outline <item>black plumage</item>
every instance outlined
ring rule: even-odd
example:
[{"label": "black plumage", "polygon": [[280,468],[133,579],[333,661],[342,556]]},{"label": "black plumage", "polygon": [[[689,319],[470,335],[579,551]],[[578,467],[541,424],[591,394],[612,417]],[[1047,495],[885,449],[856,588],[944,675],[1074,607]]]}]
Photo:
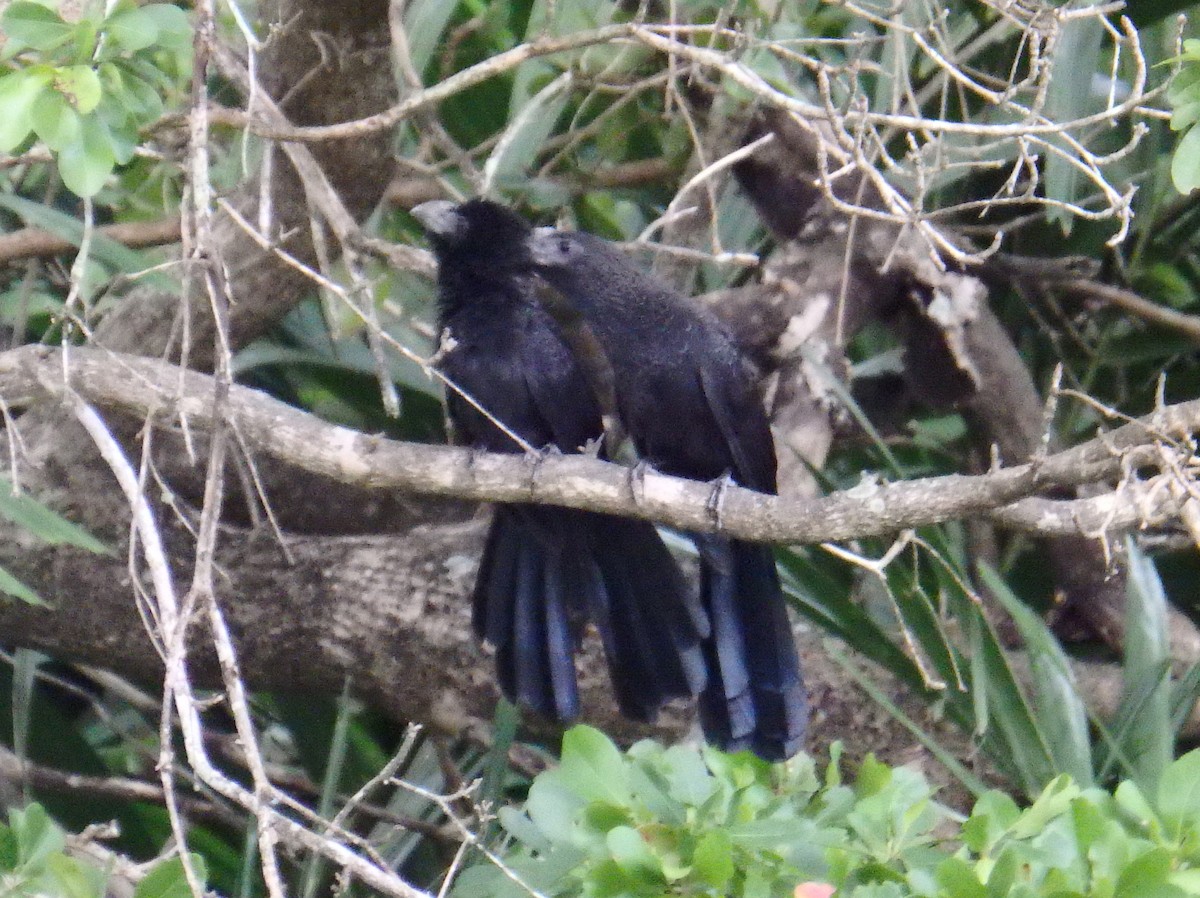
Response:
[{"label": "black plumage", "polygon": [[[590,619],[601,635],[619,708],[630,719],[651,720],[664,701],[700,692],[706,671],[699,643],[708,632],[707,618],[651,523],[550,506],[507,504],[498,506],[485,545],[473,597],[473,623],[476,633],[495,647],[498,682],[507,698],[552,719],[569,720],[580,711],[573,656],[584,624]],[[522,446],[487,414],[533,448],[575,453],[603,435],[600,408],[556,321],[539,305],[528,247],[529,225],[513,211],[489,201],[473,200],[459,205],[437,200],[412,210],[428,232],[438,263],[438,324],[444,340],[439,369],[488,414],[451,389],[447,393],[448,413],[461,442],[496,452],[521,452]]]},{"label": "black plumage", "polygon": [[[662,472],[709,481],[728,475],[737,484],[766,493],[776,493],[776,460],[772,437],[748,366],[720,321],[632,263],[614,245],[590,234],[540,229],[529,241],[540,274],[580,311],[609,358],[614,375],[617,410],[641,457]],[[710,619],[711,637],[704,643],[709,683],[700,698],[700,717],[707,739],[731,750],[749,748],[770,761],[789,757],[802,747],[807,720],[807,704],[800,665],[771,548],[710,534],[693,536],[701,557],[701,598]]]}]

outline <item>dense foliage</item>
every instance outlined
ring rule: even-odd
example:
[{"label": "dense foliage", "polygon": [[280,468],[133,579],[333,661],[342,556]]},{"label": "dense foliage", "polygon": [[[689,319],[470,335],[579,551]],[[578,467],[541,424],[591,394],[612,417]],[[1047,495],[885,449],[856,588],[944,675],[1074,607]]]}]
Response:
[{"label": "dense foliage", "polygon": [[1200,752],[1189,753],[1167,767],[1157,790],[1147,793],[1128,780],[1109,791],[1083,787],[1061,774],[1023,809],[1002,791],[984,792],[965,819],[947,810],[921,775],[909,769],[887,767],[868,755],[851,780],[844,779],[837,749],[823,774],[808,756],[773,768],[749,756],[639,743],[623,754],[598,731],[578,726],[565,736],[560,767],[536,777],[523,810],[502,808],[499,819],[515,844],[505,855],[508,869],[479,864],[458,878],[456,895],[519,896],[532,889],[547,896],[785,896],[805,881],[836,885],[839,895],[861,898],[1018,898],[1088,896],[1181,898],[1200,893]]},{"label": "dense foliage", "polygon": [[[393,144],[407,183],[443,196],[490,192],[541,223],[561,222],[618,239],[662,242],[658,261],[695,294],[751,285],[780,243],[729,177],[690,181],[744,135],[747,111],[782,99],[832,114],[850,170],[864,160],[908,204],[905,228],[932,225],[962,234],[956,265],[977,272],[1034,385],[1065,387],[1044,412],[1062,446],[1093,437],[1097,428],[1200,393],[1194,324],[1200,311],[1200,202],[1185,191],[1200,183],[1200,53],[1176,1],[1132,3],[1131,19],[1083,4],[1064,12],[1049,56],[1038,4],[558,0],[415,0],[393,6],[408,46],[391,59],[409,96],[519,47],[631,21],[676,22],[654,34],[684,41],[691,56],[635,41],[602,42],[500,68],[397,125]],[[447,821],[463,822],[523,880],[550,895],[783,895],[810,879],[862,896],[1174,896],[1199,893],[1200,759],[1186,749],[1200,666],[1173,649],[1170,612],[1196,616],[1197,553],[1185,528],[1133,533],[1111,542],[1128,575],[1127,639],[1117,647],[1095,636],[1067,645],[1044,542],[953,523],[849,545],[782,548],[777,552],[793,606],[830,639],[830,655],[884,712],[895,716],[977,801],[968,819],[959,819],[918,774],[868,758],[844,781],[837,751],[827,768],[805,758],[774,770],[747,758],[641,742],[623,755],[596,730],[572,730],[558,767],[532,778],[522,750],[547,764],[546,746],[521,747],[512,709],[501,706],[490,746],[469,733],[442,741],[415,735],[350,698],[255,695],[250,704],[273,776],[324,820],[349,807],[338,834],[289,807],[323,836],[366,847],[409,881],[435,889],[466,861],[457,894],[526,894]],[[187,115],[197,3],[12,1],[0,18],[0,232],[36,227],[71,246],[52,255],[6,257],[0,270],[0,324],[5,346],[86,344],[94,324],[141,289],[181,290],[174,249],[122,246],[98,228],[187,217]],[[118,819],[114,851],[145,861],[177,836],[152,787],[175,738],[160,696],[68,660],[18,648],[0,665],[0,737],[5,755],[39,766],[0,837],[0,885],[22,894],[101,895],[106,870],[64,853],[66,828]],[[268,335],[231,354],[234,376],[327,419],[372,433],[433,442],[445,438],[438,388],[422,364],[435,350],[428,274],[354,244],[347,260],[322,259],[323,278]],[[854,488],[866,470],[887,481],[987,469],[989,457],[962,408],[903,397],[887,422],[871,422],[855,384],[902,368],[898,336],[875,324],[848,342],[845,372],[811,355],[795,363],[826,377],[847,429],[817,476],[826,489]],[[187,845],[219,894],[265,895],[255,816],[200,788]],[[23,543],[112,550],[25,494],[17,477],[0,483],[0,517],[17,524]],[[223,201],[265,171],[268,142],[220,122],[208,132],[211,183]],[[863,659],[889,672],[978,747],[1010,792],[990,791],[962,756],[900,710]],[[297,848],[280,874],[296,895],[368,890],[316,854]],[[220,6],[216,37],[254,64],[274,34],[247,3]],[[217,694],[204,715],[223,767],[241,784],[252,775]],[[1149,314],[1057,288],[1081,271],[1178,317]],[[406,210],[385,205],[362,226],[367,237],[416,246],[421,238]],[[1117,686],[1107,716],[1097,715],[1075,673],[1082,657],[1107,665]],[[141,880],[137,898],[187,894],[177,855]],[[211,68],[204,86],[215,108],[253,105],[234,79]],[[0,591],[30,603],[60,600],[0,572]],[[483,786],[458,803],[431,799],[480,776]],[[481,821],[471,800],[499,810],[499,827]],[[312,39],[332,59],[338,47]]]}]

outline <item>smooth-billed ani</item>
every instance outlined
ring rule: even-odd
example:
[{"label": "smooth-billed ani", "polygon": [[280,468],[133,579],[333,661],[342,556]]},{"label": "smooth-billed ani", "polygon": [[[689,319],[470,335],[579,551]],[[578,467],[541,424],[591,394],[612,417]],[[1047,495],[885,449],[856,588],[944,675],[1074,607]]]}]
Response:
[{"label": "smooth-billed ani", "polygon": [[[578,510],[528,504],[499,504],[486,540],[473,596],[473,623],[476,634],[495,646],[498,682],[507,698],[552,719],[571,720],[579,711],[574,655],[584,623],[592,620],[601,636],[619,708],[627,717],[648,722],[667,699],[696,695],[704,686],[705,667],[699,641],[708,633],[707,618],[651,523]],[[447,390],[447,408],[459,441],[491,452],[520,452],[523,448],[488,416],[493,417],[532,447],[575,453],[603,435],[599,406],[557,325],[535,298],[536,281],[526,242],[531,228],[518,214],[496,203],[477,199],[458,205],[443,201],[426,202],[412,211],[428,233],[438,264],[438,322],[443,341],[439,370],[486,411],[486,415],[452,389]]]},{"label": "smooth-billed ani", "polygon": [[[722,324],[714,317],[632,263],[614,245],[587,233],[539,229],[529,241],[539,273],[579,310],[608,357],[614,377],[617,410],[641,457],[663,472],[704,481],[730,475],[737,484],[766,493],[776,493],[776,459],[770,429],[747,364]],[[770,761],[790,757],[802,747],[807,720],[807,703],[799,660],[771,548],[715,535],[693,534],[701,559],[701,598],[710,620],[711,635],[705,642],[708,683],[699,701],[701,723],[707,739],[731,750],[749,748]]]}]

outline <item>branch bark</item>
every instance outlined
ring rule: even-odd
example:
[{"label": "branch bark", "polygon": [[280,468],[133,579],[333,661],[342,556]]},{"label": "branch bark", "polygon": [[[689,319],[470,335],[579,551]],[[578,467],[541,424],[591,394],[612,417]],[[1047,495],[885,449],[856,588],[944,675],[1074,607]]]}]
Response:
[{"label": "branch bark", "polygon": [[[248,447],[332,480],[373,490],[396,490],[482,501],[547,503],[647,519],[691,531],[716,532],[760,542],[800,544],[879,536],[914,527],[993,512],[1037,532],[1037,514],[1004,507],[1044,489],[1102,482],[1120,477],[1125,470],[1155,463],[1158,443],[1185,440],[1200,426],[1200,399],[1169,406],[1073,448],[1031,462],[979,475],[954,475],[887,484],[865,481],[852,489],[811,500],[766,495],[721,482],[701,483],[642,469],[629,469],[585,455],[515,455],[481,453],[456,447],[397,442],[332,425],[250,388],[233,386],[227,403],[229,422]],[[46,401],[71,390],[91,403],[155,420],[161,426],[211,427],[214,379],[166,363],[87,348],[61,350],[29,345],[0,355],[0,395],[11,408]],[[1061,533],[1065,525],[1058,518],[1045,526],[1046,532]]]}]

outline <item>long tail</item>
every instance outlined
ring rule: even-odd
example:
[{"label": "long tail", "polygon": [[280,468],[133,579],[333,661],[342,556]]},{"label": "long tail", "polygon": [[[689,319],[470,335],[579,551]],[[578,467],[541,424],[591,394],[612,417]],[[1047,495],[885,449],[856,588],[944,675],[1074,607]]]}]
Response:
[{"label": "long tail", "polygon": [[592,513],[538,506],[501,505],[497,508],[482,558],[474,594],[473,621],[476,634],[496,647],[497,678],[504,695],[514,702],[552,719],[567,720],[579,715],[579,698],[573,658],[584,619],[591,618],[600,634],[620,711],[630,719],[650,721],[666,700],[696,695],[706,683],[701,641],[708,633],[707,615],[688,587],[652,524]]},{"label": "long tail", "polygon": [[473,597],[473,625],[477,636],[495,646],[497,679],[502,692],[509,700],[549,718],[566,722],[579,714],[579,699],[574,660],[576,626],[569,589],[570,578],[571,533],[557,532],[540,510],[526,506],[498,505],[483,552]]},{"label": "long tail", "polygon": [[601,636],[617,701],[622,714],[631,719],[652,722],[660,706],[673,698],[696,696],[705,686],[706,675],[700,642],[710,633],[707,616],[651,523],[589,513],[588,531],[599,580],[589,592],[592,617]]},{"label": "long tail", "polygon": [[802,748],[808,715],[807,702],[798,656],[773,556],[770,547],[715,537],[696,538],[701,552],[701,597],[711,619],[712,635],[704,644],[709,683],[699,699],[700,721],[707,739],[728,751],[750,749],[766,760],[777,761],[790,757]]}]

